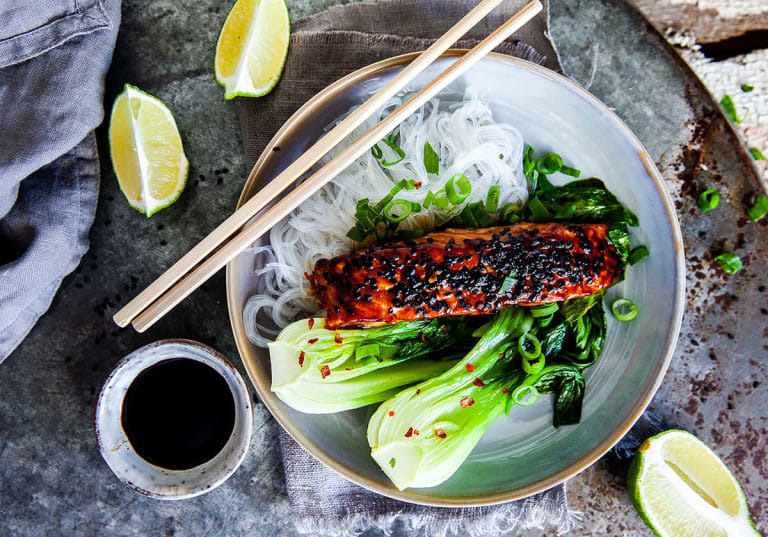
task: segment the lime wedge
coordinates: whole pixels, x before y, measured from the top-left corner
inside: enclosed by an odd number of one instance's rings
[[[631,464],[628,476],[628,490],[633,503],[641,516],[655,534],[662,537],[760,537],[750,518],[745,496],[739,484],[727,467],[714,452],[696,437],[684,431],[671,430],[659,434],[645,441],[640,447]]]
[[[231,99],[236,96],[245,96],[258,97],[269,93],[278,82],[284,66],[290,38],[290,19],[284,0],[238,0],[230,12],[224,24],[216,47],[215,68],[216,79],[225,89],[225,99]]]
[[[131,85],[126,84],[124,90],[116,99],[112,109],[109,130],[110,152],[115,172],[121,189],[131,206],[148,217],[176,201],[185,187],[189,165],[184,153],[180,135],[171,112],[161,101]]]

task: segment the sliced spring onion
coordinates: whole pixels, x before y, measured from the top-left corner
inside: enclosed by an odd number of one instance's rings
[[[518,350],[523,357],[534,361],[541,353],[541,343],[537,337],[531,333],[527,332],[521,336],[518,341]]]
[[[390,223],[398,223],[406,219],[410,214],[412,210],[411,202],[401,199],[393,199],[383,208],[383,215]],[[393,209],[398,212],[393,213]]]
[[[434,196],[431,204],[443,210],[448,208],[451,203],[446,196],[445,190],[441,190],[437,191]]]
[[[766,158],[761,151],[761,150],[755,147],[752,147],[748,149],[754,160],[758,161],[761,160],[767,160]]]
[[[490,213],[497,211],[500,195],[500,186],[494,185],[489,188],[486,199],[485,206],[485,210]]]
[[[499,290],[499,293],[505,293],[512,289],[517,283],[516,275],[513,270],[504,280]]]
[[[726,94],[720,101],[720,105],[721,105],[725,113],[734,124],[739,124],[743,121],[738,116],[734,103],[730,95]]]
[[[381,165],[386,167],[391,166],[397,164],[402,161],[405,157],[405,153],[399,146],[394,143],[394,137],[382,140],[388,146],[397,154],[399,158],[394,161],[386,161],[382,160]]]
[[[713,209],[717,207],[719,203],[720,199],[720,195],[717,189],[712,188],[704,191],[700,194],[697,200],[697,204],[700,210],[704,211],[708,211]]]
[[[728,252],[726,252],[714,258],[714,260],[721,269],[728,274],[734,274],[744,266],[738,255]]]
[[[357,203],[355,215],[359,226],[364,229],[369,229],[375,227],[375,214],[372,213],[372,209],[369,205],[368,199],[362,199]],[[374,219],[370,218],[374,215]]]
[[[357,225],[355,225],[347,232],[346,236],[352,240],[358,242],[362,242],[369,235],[364,230]]]
[[[557,303],[549,303],[531,307],[529,310],[530,314],[535,318],[546,317],[555,313],[558,311],[559,307]]]
[[[545,358],[543,354],[539,354],[537,358],[533,359],[529,359],[523,356],[522,363],[522,367],[525,373],[530,374],[536,374],[542,371],[545,365]]]
[[[463,173],[458,173],[449,179],[445,186],[446,197],[452,204],[457,205],[461,203],[471,194],[472,186],[468,178]]]
[[[381,354],[381,345],[377,343],[373,343],[371,344],[361,345],[355,349],[355,357],[358,361],[364,358],[371,356],[379,357]]]
[[[371,152],[374,157],[374,158],[379,159],[382,157],[383,153],[379,145],[378,144],[374,144],[371,148]]]
[[[557,153],[548,153],[541,157],[536,162],[536,168],[539,173],[547,175],[555,173],[561,170],[563,163],[562,158]]]
[[[487,227],[493,225],[493,220],[488,213],[484,207],[482,202],[475,202],[468,205],[479,227]]]
[[[422,209],[422,205],[416,202],[412,202],[411,204],[412,212],[420,212]]]
[[[527,176],[529,187],[530,193],[535,193],[538,182],[538,178],[542,175],[534,169],[529,176]]]
[[[374,209],[379,213],[381,213],[386,205],[393,200],[395,195],[408,185],[406,180],[401,180],[392,188],[390,192],[375,205]]]
[[[628,257],[628,262],[630,265],[634,265],[643,259],[644,259],[650,255],[648,247],[644,245],[641,245],[633,249],[632,249]]]
[[[507,202],[499,211],[499,219],[504,223],[508,224],[512,224],[516,222],[520,219],[520,207],[513,202]]]
[[[638,310],[635,304],[631,301],[625,298],[621,298],[613,302],[611,306],[611,310],[613,314],[619,321],[626,322],[633,320],[637,316]]]
[[[768,199],[763,193],[757,196],[754,204],[747,211],[749,218],[754,221],[757,221],[764,217],[768,212]]]
[[[529,177],[531,173],[535,168],[536,162],[534,159],[534,151],[532,147],[528,145],[525,150],[523,160],[523,169],[525,177]]]
[[[423,205],[424,209],[430,208],[429,207],[435,195],[434,194],[431,190],[429,190],[424,200]]]
[[[475,218],[474,213],[471,206],[467,204],[463,209],[460,215],[462,219],[468,228],[478,228],[478,223]]]
[[[560,168],[560,173],[577,178],[581,176],[581,170],[564,165],[563,165],[561,169]]]
[[[524,385],[518,387],[512,392],[511,397],[515,404],[522,406],[529,406],[535,403],[538,398],[538,392],[534,386],[530,385]]]
[[[531,220],[536,221],[541,221],[546,220],[552,216],[551,214],[539,199],[538,197],[534,197],[529,200],[528,204],[528,208],[531,213]]]
[[[428,141],[424,146],[423,155],[423,159],[424,163],[427,173],[435,174],[439,174],[439,157]]]
[[[747,84],[743,84],[739,87],[741,88],[742,92],[747,93],[751,92],[754,90],[754,86]]]

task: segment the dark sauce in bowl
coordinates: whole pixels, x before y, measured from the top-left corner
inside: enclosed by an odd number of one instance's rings
[[[233,431],[235,418],[235,400],[225,379],[211,367],[199,361],[183,358],[175,358],[162,361],[141,372],[129,387],[123,400],[121,419],[122,426],[133,448],[137,454],[151,464],[171,470],[186,470],[207,462],[219,453],[226,444]]]

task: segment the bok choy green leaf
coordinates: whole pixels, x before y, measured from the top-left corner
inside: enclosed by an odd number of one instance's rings
[[[523,372],[509,367],[509,361],[515,354],[504,352],[516,344],[516,339],[531,328],[534,319],[522,308],[509,308],[497,314],[478,342],[464,358],[444,373],[402,391],[382,404],[370,419],[367,434],[372,456],[386,474],[400,490],[410,487],[428,487],[437,485],[451,476],[467,457],[490,424],[503,413],[508,393],[505,387],[522,378]]]
[[[323,317],[298,321],[286,327],[269,347],[272,370],[272,389],[288,406],[306,413],[332,413],[377,403],[395,394],[402,387],[440,374],[453,365],[474,343],[472,319],[452,318],[407,322],[366,329],[326,330]]]

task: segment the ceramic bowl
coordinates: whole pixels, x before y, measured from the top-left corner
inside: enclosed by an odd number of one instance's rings
[[[620,323],[608,314],[608,337],[601,359],[586,371],[586,392],[581,423],[554,429],[549,398],[527,408],[514,407],[509,417],[493,423],[461,468],[445,482],[435,488],[396,490],[370,457],[365,431],[371,408],[331,415],[304,415],[284,405],[270,390],[270,368],[267,350],[253,346],[244,335],[242,312],[245,301],[255,291],[254,269],[259,261],[246,252],[231,262],[227,270],[227,290],[230,316],[236,341],[250,378],[264,403],[291,436],[321,462],[357,484],[387,496],[415,503],[443,506],[471,506],[488,505],[522,498],[556,485],[591,465],[624,435],[645,409],[663,378],[677,338],[683,312],[685,272],[681,234],[672,204],[659,172],[641,143],[609,108],[575,83],[545,68],[507,56],[490,54],[445,91],[461,94],[467,85],[478,87],[491,106],[496,120],[509,122],[521,130],[527,142],[541,152],[556,151],[567,163],[582,170],[582,177],[600,176],[621,201],[637,213],[641,226],[632,230],[633,243],[649,245],[651,256],[628,270],[626,281],[608,290],[607,302],[623,296],[634,300],[640,311],[634,322]],[[299,109],[265,148],[240,199],[241,204],[323,135],[323,129],[352,107],[358,105],[414,57],[407,54],[370,65],[332,84]],[[412,91],[421,88],[461,54],[454,50],[435,63],[411,85]]]
[[[198,342],[180,339],[156,341],[129,354],[118,363],[107,378],[100,392],[95,413],[95,431],[100,452],[109,467],[124,484],[136,492],[157,499],[173,500],[193,497],[212,490],[233,474],[246,455],[253,431],[253,410],[248,388],[239,372],[218,352]],[[188,470],[171,470],[153,465],[142,458],[134,451],[121,424],[122,405],[126,392],[133,381],[143,371],[161,361],[174,358],[185,358],[195,360],[210,366],[224,378],[232,393],[235,406],[235,419],[232,434],[220,452],[207,462]]]

